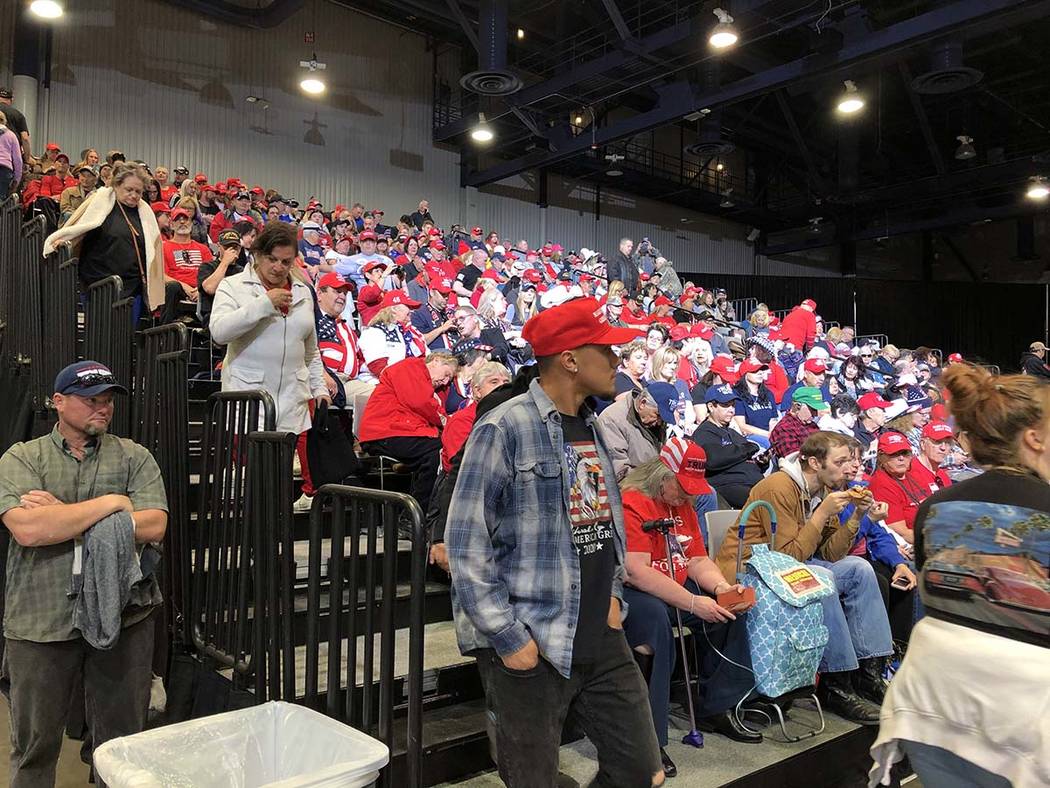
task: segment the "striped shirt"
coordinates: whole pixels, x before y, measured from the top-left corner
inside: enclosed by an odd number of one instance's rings
[[[533,638],[542,656],[565,677],[571,676],[573,641],[580,614],[580,563],[573,540],[570,511],[572,473],[568,470],[561,416],[536,379],[527,392],[494,409],[476,424],[467,443],[449,513],[445,538],[452,572],[453,604],[459,646],[464,655],[481,648],[492,648],[503,657],[517,651]],[[609,485],[605,500],[611,513],[616,566],[609,595],[622,599],[625,541],[621,499],[616,485]],[[605,479],[615,479],[612,461],[596,426],[594,415],[587,410],[584,417],[591,432]]]

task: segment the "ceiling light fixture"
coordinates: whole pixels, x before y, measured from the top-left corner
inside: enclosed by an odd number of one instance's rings
[[[64,16],[64,9],[61,3],[56,0],[33,0],[30,5],[30,12],[39,18],[46,19],[56,19]]]
[[[723,172],[725,168],[725,165],[721,162],[720,162],[716,164],[716,171],[721,172]]]
[[[1044,176],[1036,176],[1030,179],[1026,193],[1026,197],[1031,200],[1040,201],[1046,200],[1050,195],[1050,184]]]
[[[300,88],[305,92],[312,95],[318,95],[325,92],[326,85],[317,72],[325,70],[327,67],[325,63],[317,61],[315,52],[309,61],[300,61],[299,67],[307,69],[307,74],[303,76],[300,82]]]
[[[728,188],[722,197],[720,204],[720,208],[730,208],[735,207],[735,203],[732,199],[733,188]]]
[[[518,28],[516,32],[517,39],[519,40],[523,40],[525,36],[525,32],[522,28]]]
[[[470,138],[476,142],[483,143],[491,142],[494,138],[494,133],[486,122],[484,113],[479,112],[479,122],[470,132]]]
[[[864,100],[860,94],[855,83],[851,80],[844,80],[845,91],[840,98],[837,105],[838,112],[845,114],[853,114],[861,110],[865,105]]]
[[[738,42],[739,36],[733,24],[733,17],[726,11],[721,8],[715,8],[713,11],[714,15],[719,19],[719,23],[713,28],[709,36],[709,44],[716,49],[723,49],[732,46]]]
[[[975,158],[977,154],[973,144],[973,138],[965,135],[959,135],[956,138],[960,143],[954,154],[956,160],[966,160]]]
[[[610,163],[610,169],[606,170],[606,175],[612,177],[618,177],[623,175],[623,171],[617,167],[617,163],[625,159],[625,155],[613,153],[605,155],[605,159]]]

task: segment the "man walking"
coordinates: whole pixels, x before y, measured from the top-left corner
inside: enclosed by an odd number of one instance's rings
[[[623,515],[612,462],[585,399],[590,396],[612,400],[618,360],[611,347],[632,340],[636,332],[609,326],[603,308],[593,299],[576,299],[532,317],[522,332],[537,356],[539,376],[525,393],[496,408],[477,423],[467,444],[449,512],[446,539],[453,584],[456,627],[461,651],[476,657],[496,724],[499,774],[509,787],[555,785],[563,724],[572,713],[598,750],[599,769],[593,785],[638,788],[661,785],[664,775],[643,680],[625,640],[621,625],[625,551]]]
[[[127,393],[107,367],[91,360],[67,365],[56,377],[53,400],[59,421],[50,434],[25,443],[16,443],[0,459],[0,518],[11,533],[4,622],[6,678],[10,680],[11,753],[11,788],[53,786],[69,701],[75,687],[82,681],[88,728],[95,748],[111,739],[140,732],[145,724],[151,686],[154,627],[150,615],[161,600],[155,576],[150,576],[119,591],[127,603],[121,610],[104,610],[105,604],[81,600],[75,581],[80,577],[85,589],[117,578],[100,577],[90,583],[90,567],[99,564],[96,556],[107,552],[124,556],[126,563],[112,566],[126,580],[142,574],[134,545],[162,541],[167,526],[167,504],[159,468],[147,449],[131,441],[106,434],[114,412],[114,393]],[[96,630],[81,612],[92,609],[118,619],[119,635],[108,649],[85,638]],[[105,536],[92,533],[101,527]],[[97,548],[92,539],[104,540]]]

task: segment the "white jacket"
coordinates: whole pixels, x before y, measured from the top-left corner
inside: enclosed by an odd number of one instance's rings
[[[293,279],[291,304],[288,315],[284,316],[271,302],[253,267],[249,266],[241,273],[225,278],[217,288],[210,320],[210,334],[216,343],[228,345],[222,371],[222,391],[266,390],[274,400],[278,431],[301,433],[309,429],[311,422],[308,404],[311,399],[327,395],[316,337],[313,299],[308,286]]]

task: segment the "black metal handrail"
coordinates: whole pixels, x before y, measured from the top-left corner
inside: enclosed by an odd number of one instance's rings
[[[398,522],[407,519],[411,525],[411,574],[409,604],[408,691],[406,725],[408,784],[414,788],[422,785],[422,692],[425,573],[427,545],[419,505],[410,495],[341,485],[325,485],[316,493],[310,514],[306,635],[305,704],[376,736],[394,750],[394,699],[395,609],[397,594]],[[328,643],[323,665],[328,683],[323,698],[318,689],[321,666],[320,642]],[[322,590],[323,539],[329,539],[327,558],[327,590]],[[374,658],[377,639],[380,651],[378,689],[375,683]],[[322,630],[322,600],[327,595],[326,632]],[[361,641],[362,668],[359,673],[357,661],[359,637]],[[345,639],[347,651],[344,670],[342,650]],[[383,785],[391,785],[388,766]]]
[[[46,350],[41,361],[42,372],[45,382],[53,380],[64,366],[76,360],[76,344],[78,293],[77,258],[71,258],[69,247],[63,245],[54,253],[44,258],[41,267],[42,279],[46,284],[41,293],[42,318],[41,323],[42,345]]]
[[[54,380],[45,381],[43,357],[41,292],[42,252],[45,224],[44,220],[38,217],[22,225],[19,239],[11,298],[11,327],[9,348],[12,353],[30,363],[34,402],[42,404],[43,392]]]
[[[0,329],[4,332],[5,348],[10,348],[9,338],[16,297],[14,287],[18,257],[20,250],[21,226],[21,213],[19,203],[15,195],[0,203]]]
[[[188,528],[189,513],[188,426],[188,387],[189,333],[183,324],[176,323],[143,331],[139,336],[136,370],[133,388],[131,436],[134,440],[148,449],[156,459],[164,480],[169,509],[167,533],[165,539],[166,562],[161,573],[163,594],[166,607],[166,622],[174,642],[180,645],[188,642],[184,627],[191,556]]]
[[[247,627],[249,601],[245,585],[251,572],[248,552],[249,528],[246,518],[246,478],[248,434],[258,430],[273,431],[275,424],[275,405],[266,391],[216,392],[209,397],[202,449],[196,547],[192,565],[189,633],[194,645],[201,653],[242,674],[249,673]]]

